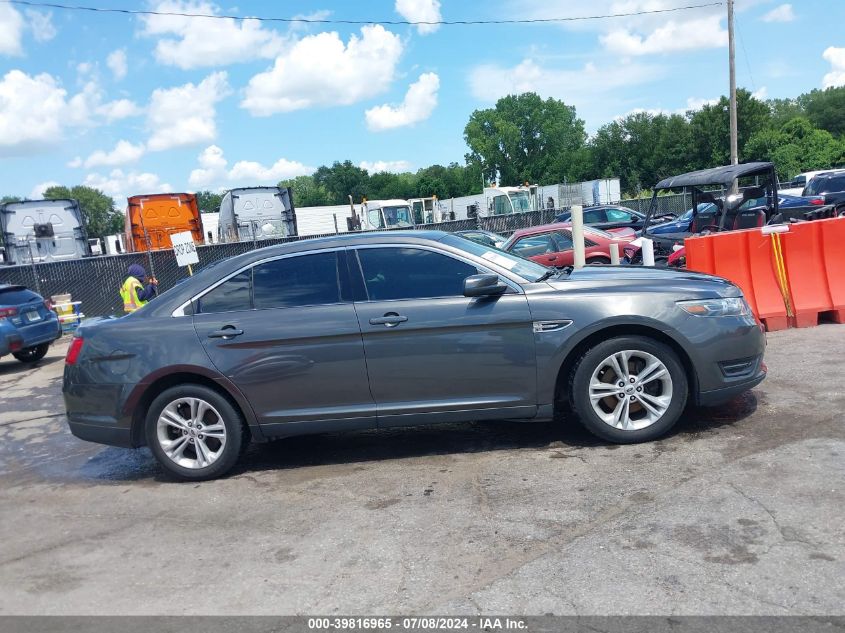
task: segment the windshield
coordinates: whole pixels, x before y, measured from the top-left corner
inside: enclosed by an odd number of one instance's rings
[[[458,248],[492,263],[509,271],[528,281],[535,281],[546,275],[550,269],[527,259],[490,247],[480,244],[462,236],[449,235],[441,241],[445,244]]]
[[[511,192],[508,194],[512,202],[515,213],[518,213],[530,211],[529,194],[525,191],[519,191],[517,192]]]
[[[387,226],[413,226],[414,224],[412,218],[410,207],[406,206],[389,206],[381,208],[384,214],[384,218]]]

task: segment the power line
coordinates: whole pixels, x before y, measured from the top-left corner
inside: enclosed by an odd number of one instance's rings
[[[98,13],[113,13],[137,16],[170,16],[175,17],[244,20],[253,20],[264,22],[359,25],[377,24],[392,25],[441,25],[445,26],[462,25],[498,25],[548,23],[558,23],[640,16],[683,11],[720,6],[724,6],[724,1],[720,1],[670,8],[602,15],[567,17],[511,19],[415,21],[407,20],[362,20],[296,17],[243,16],[219,14],[210,14],[96,7],[24,0],[0,0],[2,3],[38,8],[93,12]]]

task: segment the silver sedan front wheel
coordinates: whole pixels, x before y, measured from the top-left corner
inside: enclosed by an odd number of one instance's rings
[[[653,354],[640,350],[622,350],[613,353],[597,364],[589,382],[589,400],[595,414],[607,425],[623,431],[635,431],[649,427],[660,420],[672,404],[673,392],[673,383],[668,367]]]
[[[165,456],[180,467],[191,469],[203,469],[213,464],[223,454],[227,440],[226,428],[221,415],[213,405],[202,398],[194,397],[181,397],[170,402],[162,409],[156,424],[156,436],[160,447]]]

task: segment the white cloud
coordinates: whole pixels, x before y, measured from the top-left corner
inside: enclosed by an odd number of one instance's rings
[[[367,110],[365,114],[368,128],[373,131],[381,131],[411,125],[429,118],[437,104],[438,91],[440,83],[438,75],[434,73],[425,73],[414,83],[410,86],[401,104],[397,108],[390,105],[383,105]]]
[[[726,46],[728,41],[728,33],[721,25],[722,16],[715,15],[682,21],[671,20],[645,35],[626,28],[615,29],[600,37],[602,44],[611,52],[622,55],[636,55],[655,54],[706,48],[717,48]]]
[[[83,184],[100,190],[107,195],[114,198],[119,207],[122,200],[132,195],[148,193],[165,193],[174,191],[170,183],[162,182],[159,176],[153,173],[132,171],[126,172],[120,169],[114,169],[106,175],[98,173],[89,173],[84,180]]]
[[[240,20],[216,18],[196,18],[174,15],[143,16],[144,35],[160,38],[155,46],[155,57],[161,64],[172,65],[185,69],[223,65],[260,59],[271,59],[281,52],[285,45],[285,39],[273,30],[264,28],[259,20]],[[190,0],[163,0],[154,5],[155,12],[219,14],[218,6],[209,2]]]
[[[26,15],[29,21],[29,27],[36,42],[44,42],[52,40],[56,36],[57,31],[52,22],[52,13],[49,12],[45,13],[33,10],[27,10]]]
[[[125,49],[118,49],[111,52],[107,57],[106,64],[111,71],[115,79],[119,80],[124,78],[127,73],[127,58]]]
[[[710,99],[704,98],[689,97],[687,100],[687,105],[686,110],[699,110],[708,105],[715,105],[720,100],[713,98]]]
[[[42,199],[46,190],[52,187],[57,186],[61,186],[61,183],[52,180],[37,184],[32,190],[29,195],[27,199],[33,200],[37,200]]]
[[[145,149],[143,144],[134,145],[126,140],[120,140],[111,151],[98,150],[94,152],[83,162],[77,164],[77,159],[71,162],[76,166],[82,166],[89,168],[103,166],[117,166],[124,165],[135,162],[144,155]]]
[[[783,4],[768,12],[761,18],[765,22],[790,22],[795,21],[796,17],[791,4]]]
[[[395,10],[404,18],[408,21],[415,22],[436,22],[441,20],[440,4],[440,0],[396,0],[395,5]],[[439,25],[435,24],[418,24],[416,28],[420,34],[427,34],[435,32],[439,29]]]
[[[577,108],[579,115],[587,120],[588,127],[605,123],[621,110],[620,104],[624,105],[624,100],[619,98],[625,88],[644,85],[661,79],[665,73],[665,68],[631,61],[613,60],[603,67],[589,62],[580,68],[555,68],[543,66],[533,59],[526,59],[512,67],[489,64],[475,67],[470,73],[469,80],[471,93],[479,100],[491,104],[504,95],[535,92],[544,97],[553,97]]]
[[[61,137],[65,126],[69,121],[71,114],[66,92],[53,77],[45,73],[31,76],[19,70],[11,70],[0,80],[0,155],[12,155],[31,152],[35,148],[55,144]]]
[[[169,89],[157,89],[152,93],[148,110],[148,127],[151,133],[147,146],[150,151],[159,151],[182,146],[193,145],[212,141],[216,137],[215,104],[230,94],[226,72],[217,72],[209,75],[196,85],[189,83]]]
[[[255,116],[264,116],[316,106],[348,105],[383,92],[392,82],[403,47],[399,37],[379,25],[361,27],[361,36],[351,35],[346,45],[336,32],[324,32],[302,38],[283,54],[277,57],[272,68],[252,77],[245,91],[241,106]]]
[[[766,86],[763,86],[753,92],[751,96],[756,99],[761,101],[765,101],[768,97],[768,90]]]
[[[24,27],[24,20],[20,13],[8,4],[0,4],[0,55],[18,56],[22,54],[22,34]]]
[[[836,47],[828,47],[823,54],[823,58],[831,64],[831,71],[824,76],[823,81],[823,87],[825,88],[845,85],[845,47],[838,48]]]
[[[366,170],[371,173],[391,172],[392,173],[401,173],[410,171],[411,165],[409,161],[405,160],[400,160],[388,161],[378,160],[376,161],[362,161],[359,163],[359,167]]]
[[[315,171],[315,167],[310,167],[296,161],[292,161],[282,158],[269,167],[254,161],[237,161],[230,170],[222,148],[212,145],[203,150],[198,157],[199,167],[193,170],[189,177],[189,184],[199,189],[206,188],[218,188],[227,185],[237,185],[246,186],[260,184],[274,184],[281,180],[309,174]]]
[[[141,115],[144,110],[133,102],[127,99],[118,99],[98,106],[97,111],[108,122]]]

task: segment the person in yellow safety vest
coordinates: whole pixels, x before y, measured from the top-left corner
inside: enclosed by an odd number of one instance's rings
[[[146,271],[140,264],[133,264],[128,267],[128,276],[119,290],[123,302],[124,310],[127,314],[133,312],[148,302],[157,295],[157,291],[158,281],[153,277],[150,278],[145,287],[144,282],[146,275]]]

